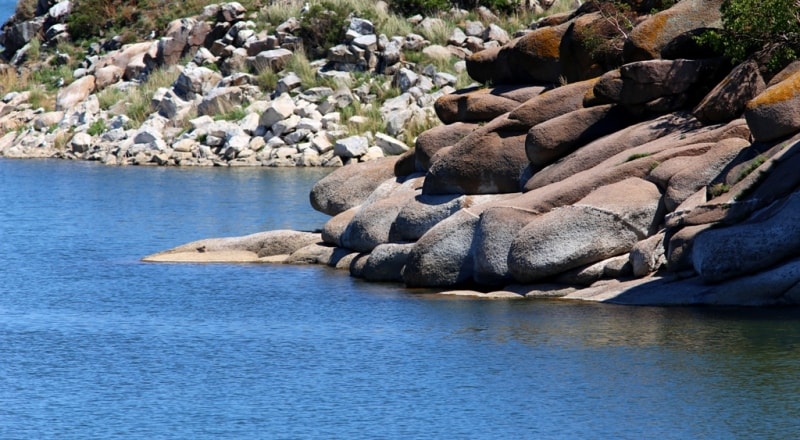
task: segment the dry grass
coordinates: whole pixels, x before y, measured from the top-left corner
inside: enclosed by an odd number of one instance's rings
[[[180,71],[174,67],[166,67],[168,68],[157,69],[152,72],[146,81],[131,90],[127,95],[126,112],[132,123],[138,126],[147,118],[152,111],[151,102],[153,95],[159,88],[171,86],[180,74]]]

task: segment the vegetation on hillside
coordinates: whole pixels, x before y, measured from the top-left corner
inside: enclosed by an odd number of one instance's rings
[[[726,0],[721,7],[723,29],[706,33],[700,40],[727,55],[734,61],[741,61],[753,55],[774,70],[794,59],[800,54],[800,0]]]

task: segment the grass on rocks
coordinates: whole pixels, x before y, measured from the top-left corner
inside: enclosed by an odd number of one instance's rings
[[[146,81],[131,90],[127,94],[126,113],[131,122],[137,126],[142,124],[152,111],[152,106],[151,101],[154,94],[159,88],[171,86],[180,74],[180,70],[172,66],[170,67],[155,69],[148,77]]]

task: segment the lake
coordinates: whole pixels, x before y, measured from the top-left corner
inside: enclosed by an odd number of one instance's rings
[[[560,301],[479,301],[439,298],[393,284],[369,284],[328,268],[312,266],[140,263],[140,257],[192,240],[284,228],[311,230],[321,227],[327,217],[311,210],[307,200],[310,186],[327,171],[310,169],[213,169],[117,168],[82,162],[0,160],[0,439],[301,439],[340,438],[577,439],[795,438],[800,427],[800,314],[797,310],[630,307]]]

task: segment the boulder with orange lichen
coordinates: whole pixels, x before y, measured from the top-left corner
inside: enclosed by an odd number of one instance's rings
[[[685,0],[676,3],[673,7],[655,14],[634,27],[625,43],[623,54],[625,62],[630,62],[661,58],[663,49],[676,39],[699,28],[722,27],[720,10],[723,0]]]
[[[527,34],[498,49],[490,49],[479,52],[467,58],[466,62],[468,75],[477,81],[485,83],[490,82],[497,84],[517,84],[558,83],[562,73],[559,49],[562,38],[571,24],[568,22],[561,25],[541,28]]]
[[[519,92],[520,87],[508,87],[503,86],[493,88],[467,89],[442,96],[435,101],[434,110],[441,121],[446,124],[457,122],[487,122],[520,106],[520,102],[511,97],[517,96],[512,92],[517,92],[523,98],[535,96],[544,91],[545,87],[538,86],[524,87],[522,89],[529,89],[528,93]]]
[[[745,113],[745,118],[756,141],[768,141],[777,139],[800,131],[800,113],[798,109],[800,105],[800,71],[769,88],[747,103]]]

